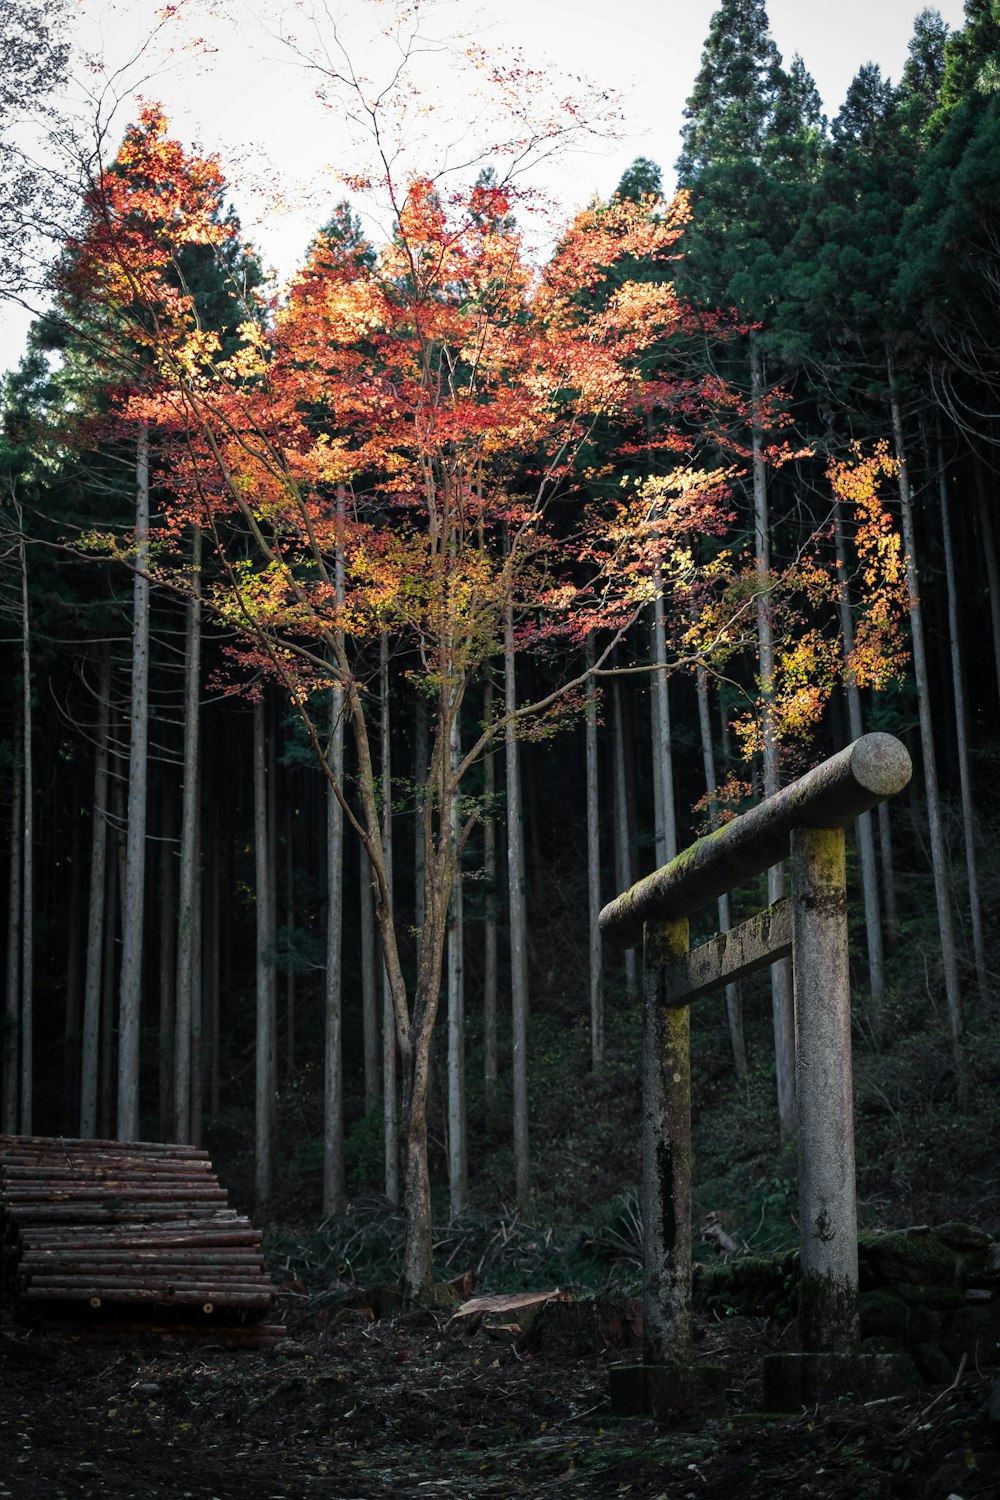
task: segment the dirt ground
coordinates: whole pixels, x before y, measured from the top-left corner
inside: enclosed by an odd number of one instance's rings
[[[134,1497],[138,1500],[376,1500],[471,1500],[475,1497],[570,1497],[574,1499],[739,1500],[746,1495],[996,1500],[1000,1495],[1000,1388],[995,1373],[966,1370],[957,1385],[867,1405],[845,1404],[777,1420],[759,1415],[759,1366],[777,1335],[759,1320],[734,1319],[700,1329],[699,1358],[729,1367],[729,1415],[698,1430],[666,1431],[645,1419],[612,1417],[608,1396],[608,1367],[623,1352],[606,1350],[581,1360],[538,1351],[513,1334],[489,1335],[443,1313],[417,1312],[371,1322],[359,1313],[322,1326],[322,1314],[305,1298],[285,1297],[279,1311],[290,1337],[272,1350],[256,1352],[167,1344],[95,1345],[11,1327],[0,1328],[0,1500],[60,1500],[64,1497]]]

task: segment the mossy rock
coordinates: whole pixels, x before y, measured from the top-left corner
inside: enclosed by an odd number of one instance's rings
[[[737,1312],[746,1316],[776,1315],[778,1307],[791,1305],[795,1297],[794,1284],[797,1279],[798,1252],[785,1252],[774,1256],[746,1256],[718,1265],[699,1267],[694,1276],[694,1303],[700,1310],[715,1312]]]
[[[901,1282],[896,1284],[895,1292],[903,1301],[912,1306],[931,1307],[940,1310],[955,1309],[965,1304],[965,1299],[961,1290],[957,1285],[930,1285],[915,1283]]]
[[[937,1344],[926,1342],[915,1345],[911,1352],[919,1371],[928,1384],[950,1384],[956,1375],[957,1363]]]
[[[888,1359],[897,1381],[897,1389],[899,1393],[919,1389],[925,1384],[924,1380],[911,1353],[905,1344],[890,1337],[875,1336],[862,1339],[859,1352],[864,1357],[882,1356]]]
[[[942,1314],[927,1306],[917,1306],[912,1308],[909,1327],[909,1338],[913,1344],[935,1342],[941,1333],[942,1327]]]
[[[988,1302],[967,1303],[945,1322],[939,1341],[948,1356],[956,1363],[965,1353],[969,1360],[987,1366],[1000,1363],[1000,1300],[995,1298]]]
[[[878,1288],[861,1294],[859,1305],[862,1338],[882,1337],[903,1342],[906,1338],[910,1316],[910,1310],[905,1301],[894,1292],[885,1288]]]
[[[991,1236],[985,1231],[964,1223],[950,1223],[935,1227],[934,1232],[937,1238],[953,1250],[971,1252],[987,1252],[993,1243]]]
[[[862,1236],[859,1242],[859,1260],[862,1285],[872,1286],[887,1283],[911,1283],[921,1285],[929,1283],[951,1283],[956,1279],[955,1253],[930,1229],[888,1231]]]

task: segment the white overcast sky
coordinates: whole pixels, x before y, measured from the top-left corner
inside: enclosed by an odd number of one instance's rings
[[[186,51],[163,64],[152,48],[145,80],[142,65],[128,71],[144,98],[162,101],[176,134],[221,154],[247,234],[282,277],[293,270],[313,233],[345,191],[330,169],[351,169],[350,151],[334,117],[316,107],[311,83],[271,32],[303,23],[282,0],[182,0],[181,21],[162,28],[161,37],[179,37],[191,26],[213,49]],[[547,165],[538,184],[569,211],[595,194],[609,196],[626,166],[639,154],[656,160],[670,186],[684,108],[718,0],[502,0],[485,9],[480,0],[435,0],[424,23],[431,36],[448,34],[494,47],[520,47],[526,63],[556,75],[583,76],[618,93],[623,119],[619,136]],[[834,116],[859,65],[873,60],[898,80],[919,2],[900,0],[768,0],[772,34],[787,64],[798,51],[818,84],[828,116]],[[131,56],[156,25],[163,0],[71,0],[79,18],[76,33],[91,54],[102,54],[112,72]],[[373,21],[391,13],[397,0],[314,0],[341,18],[355,54]],[[451,70],[431,62],[424,93],[453,116],[475,119],[480,101],[456,91]],[[0,368],[16,363],[27,320],[21,315],[0,317]],[[936,7],[953,30],[963,23],[962,0],[940,0]],[[126,88],[114,124],[119,136],[134,110]],[[266,189],[276,182],[286,189],[291,205],[276,209]],[[100,87],[100,75],[78,74],[89,87]]]

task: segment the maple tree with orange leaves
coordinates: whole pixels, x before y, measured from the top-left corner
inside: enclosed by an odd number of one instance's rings
[[[241,635],[243,664],[280,682],[300,711],[326,774],[332,776],[315,707],[338,690],[360,768],[353,787],[334,788],[371,861],[381,942],[391,989],[402,1068],[405,1201],[410,1225],[404,1279],[411,1296],[425,1288],[431,1273],[425,1111],[429,1046],[438,1006],[448,906],[458,856],[480,814],[462,802],[458,841],[450,829],[462,779],[505,728],[509,714],[478,724],[456,766],[449,760],[452,726],[473,686],[501,650],[507,616],[520,651],[578,645],[598,627],[607,632],[596,670],[650,596],[652,562],[691,569],[691,553],[676,541],[708,526],[725,490],[724,476],[683,463],[650,495],[623,491],[606,503],[587,502],[577,458],[596,421],[627,415],[640,391],[639,357],[681,325],[686,314],[669,283],[623,283],[591,310],[587,297],[619,257],[671,258],[687,215],[687,204],[613,203],[579,213],[542,271],[527,264],[512,217],[513,191],[480,185],[444,197],[426,177],[387,185],[396,209],[393,237],[375,257],[331,236],[318,236],[300,273],[261,316],[245,316],[238,349],[224,358],[218,334],[200,323],[194,298],[177,269],[184,245],[221,245],[234,228],[217,213],[222,181],[216,159],[185,154],[169,134],[162,112],[151,105],[91,194],[87,231],[73,247],[71,274],[78,299],[88,294],[119,321],[147,374],[146,385],[119,392],[120,414],[151,425],[170,502],[153,577],[183,587],[163,548],[194,523],[214,539],[217,574],[206,586],[205,605]],[[358,654],[387,634],[395,662],[428,701],[433,727],[424,820],[426,913],[415,987],[406,985],[387,870],[368,694]],[[579,703],[586,674],[571,667],[560,683],[513,715],[524,729]],[[251,545],[236,554],[233,528]]]

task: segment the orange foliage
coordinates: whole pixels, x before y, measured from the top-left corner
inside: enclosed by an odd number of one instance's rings
[[[296,692],[327,678],[335,634],[364,638],[386,629],[407,633],[436,679],[459,683],[494,649],[506,605],[515,605],[520,641],[583,635],[600,624],[622,621],[648,598],[651,555],[691,563],[690,536],[716,527],[724,475],[703,473],[683,461],[691,443],[677,430],[669,438],[680,462],[658,499],[637,488],[605,504],[585,504],[575,457],[597,419],[622,418],[638,403],[641,356],[681,326],[686,314],[669,282],[607,284],[608,269],[621,259],[668,260],[689,215],[684,198],[669,206],[616,201],[578,213],[548,265],[538,271],[524,259],[511,191],[479,186],[444,198],[426,177],[392,185],[397,209],[393,236],[376,257],[323,234],[268,316],[244,318],[238,350],[222,361],[217,334],[200,326],[195,300],[178,274],[177,251],[187,244],[223,245],[236,231],[218,212],[223,186],[215,158],[189,155],[167,137],[162,112],[150,107],[91,196],[89,233],[75,246],[76,278],[123,318],[156,377],[130,394],[123,408],[156,424],[174,497],[170,524],[175,530],[194,517],[218,526],[237,516],[257,542],[254,564],[230,565],[210,600],[229,622],[248,631],[295,638],[280,672]],[[338,604],[331,574],[338,552],[346,569],[345,599]],[[334,504],[338,486],[348,495],[342,516]]]

